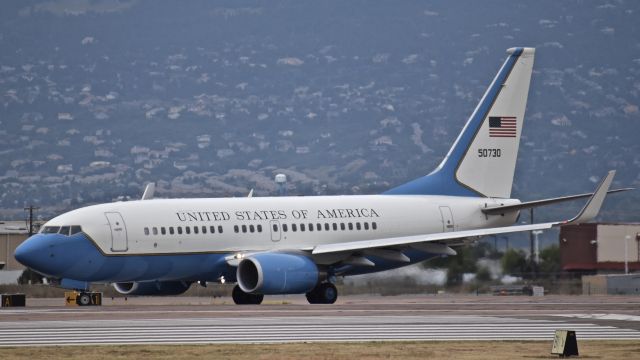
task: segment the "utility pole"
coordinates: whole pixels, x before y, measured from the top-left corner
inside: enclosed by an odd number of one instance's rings
[[[529,234],[530,240],[530,264],[533,277],[535,278],[537,274],[537,265],[535,261],[535,255],[534,232],[530,230]],[[534,224],[534,209],[530,207],[530,224]]]
[[[30,238],[34,233],[33,228],[34,230],[33,223],[34,216],[34,211],[39,209],[38,207],[34,207],[33,205],[28,206],[30,207],[25,207],[24,210],[29,212],[27,223],[28,229],[28,234]]]

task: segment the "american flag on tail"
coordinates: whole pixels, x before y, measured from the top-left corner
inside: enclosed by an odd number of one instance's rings
[[[517,133],[517,128],[516,117],[510,116],[495,116],[489,117],[489,137],[508,137],[515,138]]]

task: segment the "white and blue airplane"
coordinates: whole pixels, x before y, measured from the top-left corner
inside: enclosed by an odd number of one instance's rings
[[[610,171],[593,193],[527,202],[510,198],[535,52],[534,48],[512,48],[507,51],[508,56],[446,156],[435,170],[427,175],[391,189],[380,195],[342,196],[154,199],[146,192],[142,200],[93,205],[65,213],[48,221],[37,234],[29,238],[16,249],[15,256],[20,263],[58,281],[61,287],[87,291],[91,283],[112,283],[120,293],[132,295],[171,295],[183,293],[195,282],[234,281],[233,298],[236,304],[259,304],[268,294],[306,294],[309,303],[335,303],[338,294],[334,283],[337,277],[376,272],[400,267],[445,255],[456,255],[454,248],[488,235],[537,230],[588,221],[597,215],[613,179],[614,171]],[[528,225],[515,225],[520,210],[580,198],[590,198],[581,212],[571,220]]]

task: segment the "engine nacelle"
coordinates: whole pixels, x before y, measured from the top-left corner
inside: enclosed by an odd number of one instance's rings
[[[247,293],[258,294],[290,294],[305,293],[311,291],[317,284],[319,280],[319,272],[315,263],[309,258],[303,255],[290,254],[284,253],[259,253],[242,260],[239,264],[237,270],[237,278],[238,284],[243,291]]]
[[[161,296],[168,295],[179,295],[187,291],[191,284],[190,282],[178,281],[165,281],[161,282],[155,281],[150,282],[130,282],[114,283],[113,286],[119,293],[126,295],[157,295]]]

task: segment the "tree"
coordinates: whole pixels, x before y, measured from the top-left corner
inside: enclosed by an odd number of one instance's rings
[[[556,277],[561,271],[560,250],[558,245],[553,245],[543,249],[540,253],[540,260],[539,269],[542,275],[546,277]]]
[[[505,253],[501,260],[502,269],[505,274],[516,274],[520,275],[527,272],[528,268],[527,260],[526,256],[522,250],[517,250],[512,248],[505,252]]]
[[[43,279],[42,275],[41,275],[29,268],[26,268],[18,279],[18,283],[21,284],[38,284],[43,283]]]

